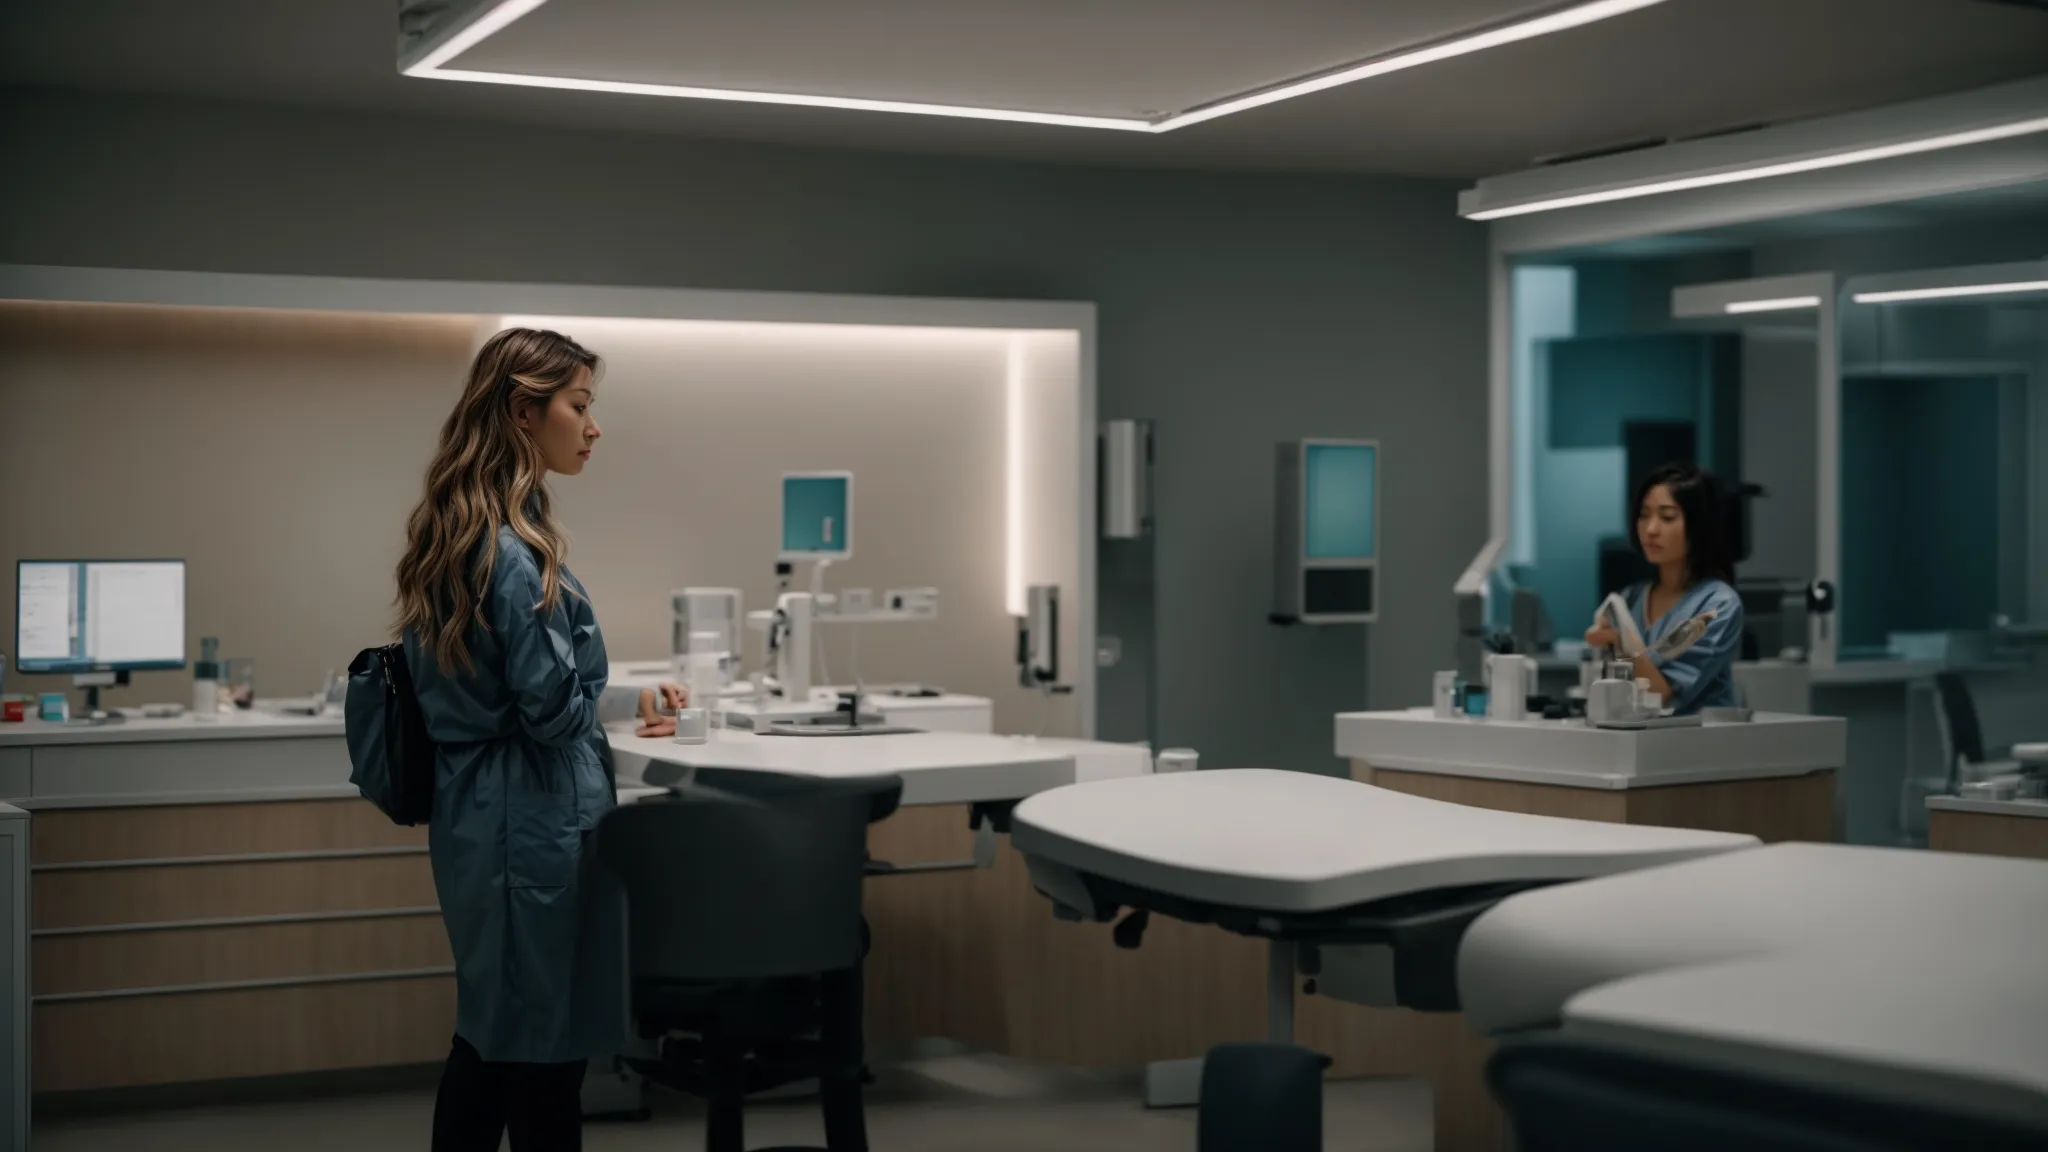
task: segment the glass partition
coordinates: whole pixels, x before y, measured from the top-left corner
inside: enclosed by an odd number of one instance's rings
[[[1970,269],[1919,274],[1903,289],[1874,277],[1846,284],[1841,304],[1840,477],[1841,577],[1841,658],[1911,658],[1963,662],[1985,658],[1999,629],[2047,622],[2048,506],[2042,476],[2048,461],[2048,264],[2042,265],[2041,290],[1982,293],[1986,278]]]

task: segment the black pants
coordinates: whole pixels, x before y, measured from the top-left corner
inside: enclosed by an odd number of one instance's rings
[[[466,1039],[455,1037],[439,1086],[433,1125],[432,1152],[498,1152],[501,1138],[509,1132],[511,1152],[581,1152],[580,1090],[588,1062],[557,1064],[486,1062]]]

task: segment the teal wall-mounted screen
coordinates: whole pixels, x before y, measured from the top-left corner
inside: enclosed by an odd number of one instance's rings
[[[1370,560],[1376,557],[1377,468],[1376,445],[1310,444],[1306,448],[1304,484],[1304,554],[1308,560]]]
[[[850,501],[851,475],[812,475],[784,476],[782,483],[782,552],[785,557],[797,556],[831,558],[848,556],[851,548]]]

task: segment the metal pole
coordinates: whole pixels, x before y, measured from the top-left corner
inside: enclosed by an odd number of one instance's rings
[[[1269,941],[1269,963],[1267,990],[1269,1042],[1276,1044],[1292,1044],[1294,1029],[1294,998],[1295,948],[1293,943],[1277,939]]]

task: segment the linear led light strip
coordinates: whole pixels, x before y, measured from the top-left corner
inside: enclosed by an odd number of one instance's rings
[[[1757,313],[1818,307],[1822,303],[1821,296],[1804,296],[1731,302],[1724,306],[1724,313],[1729,314]]]
[[[1696,176],[1552,198],[1468,213],[1465,218],[1482,221],[1533,213],[1834,168],[2016,137],[2048,131],[2048,117],[2039,117],[1995,126],[1922,138],[1910,141]]]
[[[1858,303],[1886,303],[2016,293],[2048,291],[2048,280],[2039,281],[2013,282],[1855,293],[1851,298]]]
[[[1158,134],[1273,103],[1410,68],[1578,27],[1658,4],[1664,0],[1595,0],[1519,21],[1155,119],[1088,116],[925,103],[628,82],[444,68],[449,62],[543,5],[547,0],[505,0],[403,70],[410,77],[624,94],[915,114],[1141,132]]]

